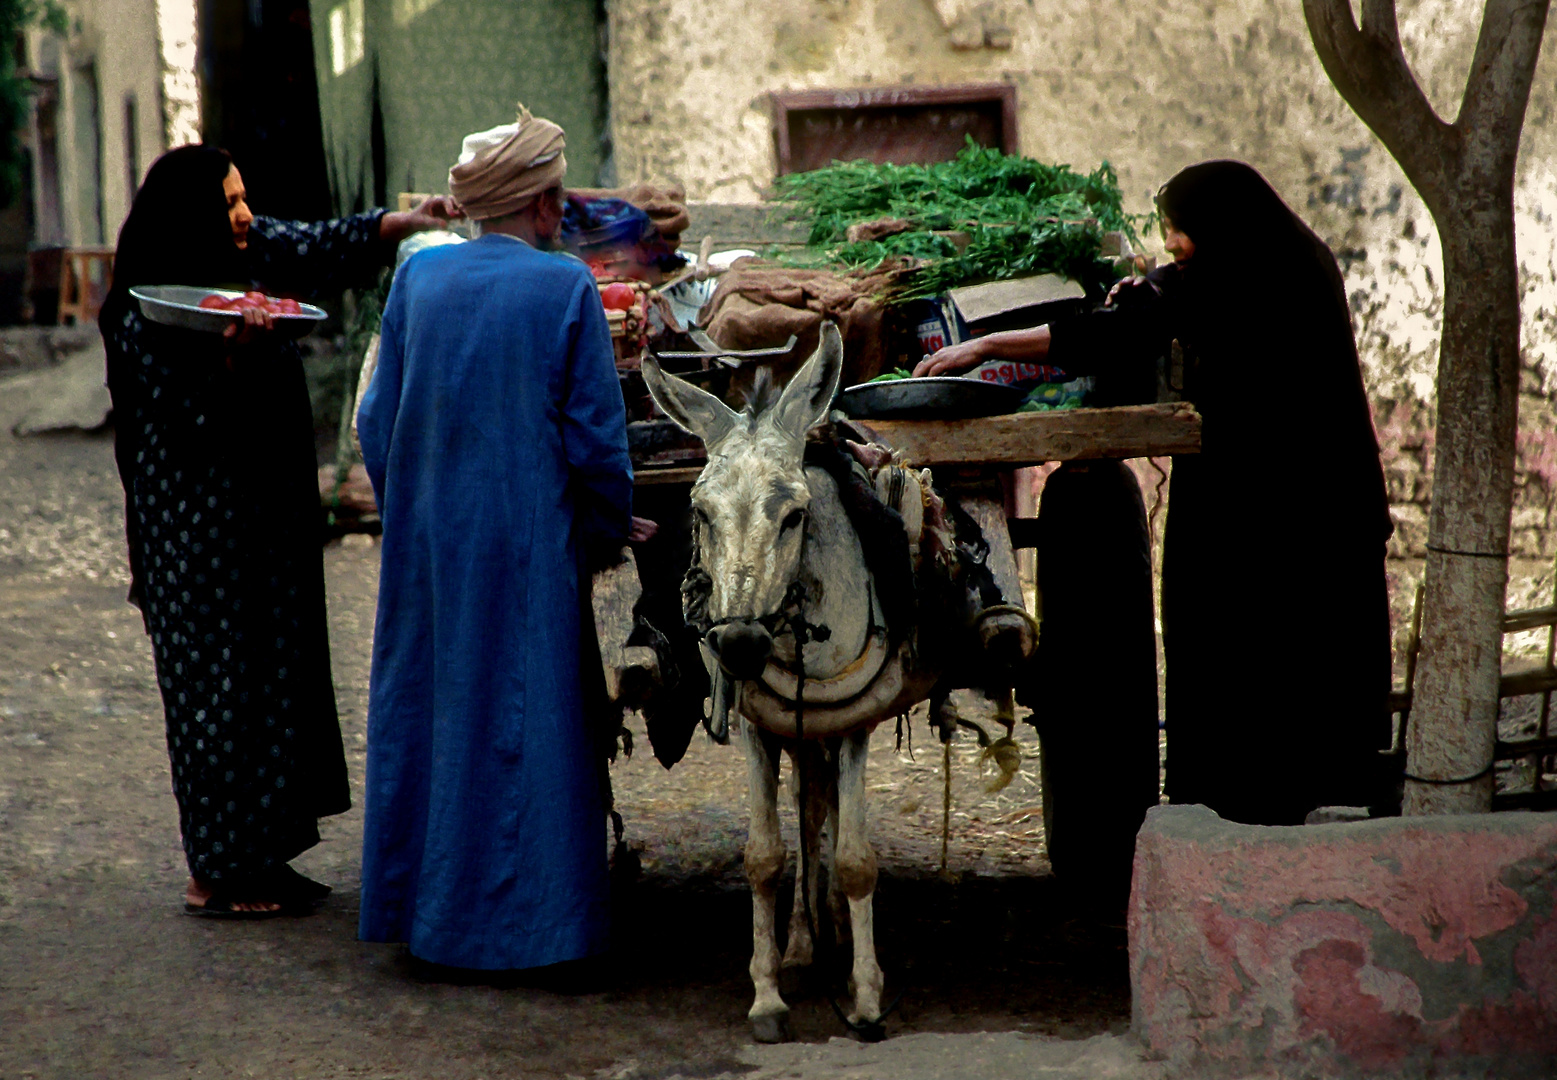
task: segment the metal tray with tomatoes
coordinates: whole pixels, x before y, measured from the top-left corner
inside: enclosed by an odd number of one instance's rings
[[[291,339],[305,336],[327,313],[316,306],[285,298],[270,297],[260,293],[186,286],[135,286],[128,291],[137,300],[145,317],[158,323],[193,330],[220,333],[243,319],[243,309],[250,307],[264,307],[273,315],[275,332]]]

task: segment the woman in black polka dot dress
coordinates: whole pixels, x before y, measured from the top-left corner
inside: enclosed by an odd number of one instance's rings
[[[321,224],[288,223],[250,215],[240,177],[224,150],[192,146],[170,151],[152,166],[119,236],[113,289],[100,315],[114,407],[115,451],[126,498],[132,600],[143,612],[164,704],[175,794],[190,873],[186,912],[249,918],[311,908],[329,889],[297,874],[286,864],[318,841],[317,818],[350,808],[346,770],[330,674],[312,414],[298,348],[268,331],[270,317],[256,313],[224,335],[173,328],[144,319],[127,289],[140,284],[259,286],[275,294],[314,295],[372,282],[401,237],[450,213],[445,203],[402,215],[375,211]]]

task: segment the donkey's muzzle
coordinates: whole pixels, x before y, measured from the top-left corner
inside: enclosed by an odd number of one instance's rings
[[[773,640],[768,630],[759,623],[742,621],[730,623],[710,631],[708,637],[722,667],[734,678],[743,680],[756,679],[763,673],[773,648]]]

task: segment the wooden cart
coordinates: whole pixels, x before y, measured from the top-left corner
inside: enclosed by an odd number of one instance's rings
[[[1200,416],[1188,403],[1178,403],[1034,412],[964,420],[855,420],[850,423],[901,453],[917,467],[943,466],[1005,470],[1060,461],[1171,456],[1200,452]],[[703,466],[688,459],[680,461],[652,452],[634,455],[636,485],[692,483]]]
[[[1186,403],[1167,404],[1025,413],[966,420],[850,421],[858,434],[899,451],[913,466],[932,468],[941,493],[951,495],[981,527],[989,547],[987,563],[1008,603],[1024,604],[1017,569],[1016,551],[1037,546],[1037,518],[1007,516],[999,482],[1001,473],[1050,462],[1168,456],[1198,453],[1202,426],[1197,412]],[[655,650],[629,642],[639,599],[647,592],[662,597],[661,619],[678,621],[679,566],[644,564],[644,581],[633,563],[595,578],[596,621],[610,694],[625,706],[654,693],[660,677]],[[678,513],[685,515],[687,491],[701,471],[701,446],[662,420],[631,425],[639,512],[658,519],[665,528]],[[1070,815],[1072,840],[1086,841],[1088,812]],[[680,667],[698,663],[694,647],[677,651],[687,657]],[[1102,784],[1095,797],[1103,802],[1114,797]],[[1046,770],[1064,766],[1048,760]]]

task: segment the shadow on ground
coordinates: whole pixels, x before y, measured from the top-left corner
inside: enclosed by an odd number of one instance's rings
[[[735,1056],[747,1039],[749,900],[743,892],[693,881],[643,879],[619,898],[616,949],[602,968],[561,980],[544,974],[482,981],[417,965],[402,948],[355,942],[355,894],[337,896],[314,918],[220,925],[179,915],[166,888],[151,895],[108,870],[47,883],[1,923],[0,1076],[377,1076],[410,1077],[545,1076],[696,1077],[748,1071]],[[1013,1030],[1076,1037],[1122,1030],[1129,1015],[1123,932],[1067,915],[1050,881],[965,881],[958,885],[893,878],[882,882],[878,942],[888,973],[888,995],[904,995],[889,1033]],[[790,995],[796,1038],[819,1043],[841,1033],[822,994],[843,992],[837,956],[821,960],[833,977],[817,977]]]

